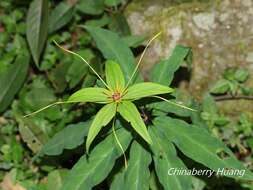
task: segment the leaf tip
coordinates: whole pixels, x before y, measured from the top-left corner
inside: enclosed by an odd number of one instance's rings
[[[147,141],[150,146],[151,144],[152,146],[153,142],[149,134],[148,133],[148,137]]]
[[[162,34],[162,30],[161,30],[153,37],[156,38]]]
[[[90,144],[87,140],[86,143],[86,151],[87,155],[89,155],[90,149]]]

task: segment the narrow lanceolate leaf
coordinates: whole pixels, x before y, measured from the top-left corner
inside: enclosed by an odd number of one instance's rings
[[[135,100],[150,96],[158,95],[161,94],[165,94],[173,92],[173,89],[169,87],[155,83],[149,82],[144,82],[142,83],[134,84],[128,88],[126,93],[123,97],[123,99],[128,100]]]
[[[90,121],[86,122],[81,122],[76,124],[72,124],[68,126],[59,132],[54,135],[43,147],[41,151],[42,154],[49,155],[58,155],[62,153],[64,149],[73,149],[77,147],[83,143],[84,141],[84,137],[87,136],[89,128],[89,127],[91,123]]]
[[[152,141],[150,137],[146,127],[136,107],[132,102],[128,101],[122,101],[118,106],[117,110],[120,114],[126,121],[130,122],[131,125],[134,129],[144,140],[150,144],[152,143]]]
[[[115,160],[122,154],[122,152],[117,143],[113,134],[110,134],[107,138],[94,148],[94,149],[88,157],[85,155],[79,159],[79,160],[71,170],[69,174],[65,180],[65,182],[60,190],[91,190],[94,186],[98,184],[105,179],[110,172],[114,165]],[[117,136],[120,140],[120,142],[124,151],[126,150],[131,140],[131,135],[128,131],[122,128],[116,131]]]
[[[151,81],[159,83],[165,85],[170,85],[174,76],[174,74],[179,68],[183,62],[183,61],[188,59],[191,57],[192,53],[190,48],[184,47],[179,45],[177,46],[176,46],[172,53],[172,54],[168,59],[164,60],[157,64],[156,64],[152,70],[151,77]]]
[[[49,11],[48,4],[48,0],[34,0],[30,5],[28,12],[27,19],[26,34],[29,46],[35,63],[37,67],[39,66],[39,62],[40,56],[43,50],[45,42],[47,37],[48,31],[48,9]]]
[[[4,111],[11,103],[14,97],[19,90],[22,85],[23,84],[27,74],[29,62],[29,55],[19,55],[16,59],[15,61],[7,70],[0,74],[0,112]]]
[[[64,26],[71,21],[72,17],[73,17],[74,9],[74,4],[69,2],[61,2],[60,4],[56,6],[56,8],[52,10],[52,13],[49,18],[49,33],[52,33],[56,31]]]
[[[245,170],[245,174],[241,177],[237,175],[228,175],[232,173],[228,171],[226,177],[231,177],[240,179],[253,180],[253,174],[248,170],[238,161],[230,150],[220,141],[214,137],[205,130],[199,127],[187,124],[186,122],[176,119],[169,118],[164,116],[165,117],[159,117],[154,121],[154,125],[162,129],[167,138],[171,141],[176,144],[179,149],[187,156],[201,163],[206,166],[215,171],[219,171],[223,168],[227,170]]]
[[[127,82],[130,78],[134,70],[135,66],[135,60],[133,54],[126,43],[115,33],[108,30],[96,27],[86,26],[85,27],[85,28],[90,34],[94,39],[97,45],[97,46],[103,54],[103,55],[106,59],[110,59],[114,60],[118,63],[119,63],[123,71],[126,80]],[[140,80],[140,76],[138,76],[139,78],[138,79]]]
[[[176,150],[174,146],[171,142],[169,142],[165,135],[159,130],[159,126],[152,126],[149,130],[150,134],[152,138],[153,142],[151,149],[153,153],[153,157],[155,165],[155,170],[160,182],[163,186],[165,190],[190,190],[191,188],[191,178],[190,176],[178,175],[170,175],[173,173],[173,169],[177,169],[181,170],[183,169],[187,169],[183,162],[181,160],[177,155]]]
[[[125,185],[126,189],[137,190],[149,190],[149,185],[147,182],[149,181],[150,173],[149,169],[149,165],[151,162],[151,156],[149,152],[140,144],[136,141],[135,140],[131,146],[130,153],[130,158],[128,163],[129,165],[125,174]]]
[[[112,88],[113,91],[119,91],[123,90],[123,89],[125,85],[125,81],[124,76],[120,67],[117,63],[111,60],[110,60],[106,62],[105,68],[106,78],[106,82],[110,88]]]
[[[109,101],[107,94],[109,94],[109,91],[103,88],[99,88],[91,87],[89,88],[84,88],[80,90],[79,90],[73,94],[69,97],[68,101],[73,102],[86,102],[103,103],[108,103]]]
[[[88,153],[89,149],[89,148],[92,142],[95,138],[101,129],[103,127],[107,125],[112,119],[115,115],[116,113],[116,103],[111,103],[106,105],[102,108],[99,111],[96,115],[90,127],[87,138],[86,143],[86,150]]]

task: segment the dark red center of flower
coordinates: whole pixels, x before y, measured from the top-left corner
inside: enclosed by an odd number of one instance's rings
[[[113,101],[119,101],[121,98],[121,94],[118,92],[116,92],[112,94],[112,97]]]

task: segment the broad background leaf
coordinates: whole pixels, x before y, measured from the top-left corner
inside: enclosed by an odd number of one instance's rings
[[[103,54],[103,55],[106,59],[110,59],[114,60],[118,63],[119,63],[124,74],[126,80],[127,82],[130,78],[134,70],[135,66],[135,60],[133,54],[126,43],[115,33],[108,30],[96,27],[87,26],[83,26],[90,34],[94,39],[97,45],[97,46]],[[138,74],[138,80],[140,80],[140,76]]]
[[[30,5],[28,12],[26,24],[27,24],[26,29],[26,35],[27,39],[30,49],[32,55],[35,63],[38,68],[39,68],[39,59],[44,47],[48,32],[48,11],[49,9],[48,4],[48,0],[34,0]]]
[[[33,81],[29,86],[29,91],[27,88],[28,86],[24,86],[27,91],[22,90],[19,96],[19,101],[20,99],[18,106],[20,110],[22,110],[23,115],[24,114],[28,114],[37,110],[52,103],[57,101],[57,99],[54,93],[54,91],[45,84],[44,81],[39,78],[37,78],[33,80]],[[39,118],[46,118],[50,120],[51,121],[55,121],[58,119],[62,120],[63,113],[59,106],[54,106],[39,113],[34,117]]]
[[[47,180],[48,180],[47,185],[47,190],[60,190],[60,189],[62,186],[64,179],[66,176],[68,172],[68,170],[64,169],[58,169],[60,170],[55,170],[49,173]]]
[[[155,175],[155,170],[153,170],[150,175],[149,184],[149,186],[150,190],[159,190],[163,188],[161,184],[159,182],[156,173]]]
[[[150,154],[139,142],[135,141],[134,141],[131,146],[130,153],[130,158],[128,164],[129,164],[127,169],[125,173],[125,183],[124,187],[127,189],[136,190],[149,190],[149,186],[148,181],[150,176],[149,165],[150,164],[152,159]]]
[[[107,138],[94,148],[88,158],[86,155],[85,155],[79,159],[79,160],[71,170],[64,183],[61,190],[89,190],[96,185],[105,179],[110,172],[114,165],[115,160],[122,154],[121,150],[120,150],[113,134],[111,133]],[[117,130],[116,133],[124,150],[127,148],[132,138],[130,133],[123,128]]]
[[[19,90],[22,86],[26,78],[28,69],[30,57],[27,52],[27,54],[17,56],[17,57],[14,63],[6,70],[2,73],[0,75],[0,112],[4,111],[11,103],[14,97]]]
[[[73,57],[73,60],[66,74],[66,80],[69,84],[69,87],[72,88],[79,84],[82,79],[83,79],[85,75],[89,74],[89,69],[87,65],[82,60],[78,59],[75,57]],[[88,49],[83,49],[79,51],[76,52],[83,57],[83,58],[89,62],[91,62],[95,57],[94,53],[89,49],[87,48]],[[87,80],[85,77],[85,81]]]
[[[67,73],[71,65],[67,62],[63,61],[61,63],[57,64],[56,65],[53,69],[49,71],[48,77],[51,82],[52,83],[54,88],[57,93],[63,93],[67,86],[67,80],[66,75],[69,73]]]
[[[177,147],[187,156],[198,162],[199,162],[213,170],[216,171],[221,168],[246,169],[235,157],[231,151],[220,141],[214,137],[206,130],[196,126],[187,124],[186,122],[177,119],[173,119],[168,117],[162,116],[164,117],[158,117],[154,122],[155,126],[160,128],[169,140],[176,144]],[[253,174],[248,170],[246,170],[245,175],[239,179],[253,180]],[[224,154],[224,157],[221,155]]]
[[[111,15],[111,20],[108,26],[109,30],[114,32],[118,34],[120,36],[127,36],[131,34],[130,28],[128,24],[127,20],[125,16],[122,12],[116,12],[112,14]]]
[[[173,113],[179,116],[186,117],[192,116],[193,114],[197,114],[197,112],[194,112],[190,110],[183,108],[178,105],[173,104],[166,102],[157,102],[149,104],[149,108],[153,108],[153,114],[157,116],[161,115],[165,115],[169,113]],[[179,103],[175,100],[171,99],[170,101],[177,104]]]
[[[120,3],[124,1],[122,0],[105,0],[105,5],[110,6],[116,6],[120,4]]]
[[[48,27],[49,31],[49,33],[52,33],[56,31],[64,26],[70,22],[73,16],[74,10],[74,4],[69,1],[65,1],[67,2],[62,2],[55,7],[52,11],[52,13],[50,14]]]
[[[124,180],[125,182],[124,178],[125,172],[127,170],[123,169],[121,169],[123,170],[118,173],[114,175],[113,180],[110,186],[110,190],[114,190],[123,189],[122,187],[124,187]]]
[[[187,169],[183,162],[181,161],[179,157],[177,157],[177,153],[175,148],[173,144],[169,142],[161,131],[158,130],[159,126],[153,126],[148,129],[152,138],[153,143],[151,147],[152,152],[154,153],[153,156],[155,166],[155,170],[160,182],[163,186],[165,190],[189,190],[191,186],[191,178],[190,176],[176,175],[168,175],[168,172],[170,168],[183,169]]]
[[[98,15],[103,13],[104,9],[104,0],[79,0],[77,6],[78,10],[83,13],[93,15]]]
[[[48,137],[46,133],[30,119],[21,118],[19,124],[19,132],[24,142],[26,142],[28,146],[34,153],[38,153],[46,142],[48,141]]]
[[[144,35],[136,36],[138,35],[133,36],[132,35],[123,37],[122,38],[129,47],[131,47],[135,48],[141,45],[147,38],[148,37]]]
[[[101,18],[89,20],[85,22],[85,25],[89,26],[98,27],[103,27],[109,24],[111,20],[111,18],[107,15],[106,14],[101,17]]]
[[[62,153],[64,149],[72,149],[77,147],[83,143],[85,138],[87,135],[91,121],[86,121],[88,122],[82,122],[75,124],[71,124],[59,132],[54,135],[43,147],[41,151],[41,154],[52,155],[58,155]]]
[[[189,62],[192,55],[191,49],[189,48],[178,45],[178,46],[175,47],[171,55],[168,59],[162,61],[154,66],[151,73],[151,81],[165,85],[170,85],[174,76],[174,74],[179,68],[184,61],[185,60],[189,60]]]

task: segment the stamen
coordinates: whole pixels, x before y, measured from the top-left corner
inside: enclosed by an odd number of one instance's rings
[[[193,109],[178,103],[176,103],[172,101],[171,101],[159,96],[150,96],[152,97],[160,99],[166,102],[174,105],[182,108],[185,109],[195,112],[197,112],[197,110]]]
[[[141,56],[131,76],[123,92],[127,89],[131,82],[131,81],[135,75],[142,60],[148,48],[152,42],[154,40],[159,36],[160,36],[162,32],[161,31],[158,33],[150,40],[149,41],[141,55]]]
[[[25,117],[29,117],[36,114],[49,108],[56,105],[62,104],[73,103],[77,103],[75,102],[70,101],[66,101],[64,102],[55,102],[44,107],[40,109],[29,114],[23,116],[25,119]]]

